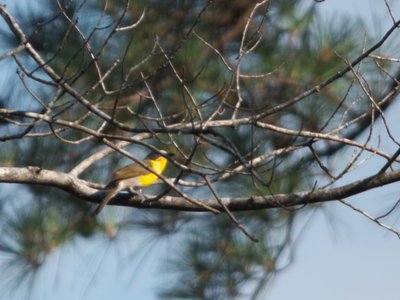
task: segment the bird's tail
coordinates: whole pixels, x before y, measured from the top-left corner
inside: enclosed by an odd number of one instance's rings
[[[119,191],[118,187],[113,187],[115,188],[110,189],[107,194],[102,201],[93,212],[91,215],[94,216],[98,215],[104,207]]]

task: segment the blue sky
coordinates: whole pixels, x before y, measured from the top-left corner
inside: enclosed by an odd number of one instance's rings
[[[400,240],[393,234],[388,232],[358,213],[338,202],[333,202],[324,205],[324,209],[318,212],[308,225],[298,244],[294,263],[286,270],[277,276],[266,296],[267,300],[279,299],[281,300],[298,299],[316,300],[359,299],[368,300],[379,299],[392,300],[399,299],[400,289],[398,278],[400,274]],[[372,0],[327,0],[319,5],[322,13],[327,16],[346,14],[360,16],[365,20],[369,31],[378,32],[387,29],[392,25],[390,17],[387,12],[384,1]],[[365,210],[371,214],[377,216],[388,210],[400,197],[400,185],[396,183],[383,188],[379,188],[370,192],[347,199],[351,203]],[[353,173],[351,178],[362,178],[375,171],[381,166],[381,162],[370,162]],[[386,115],[388,120],[398,120],[400,106],[398,102]],[[399,216],[388,221],[391,226],[400,227]],[[397,149],[389,143],[384,145],[385,150],[392,153]],[[395,1],[387,1],[395,8],[393,12],[398,12],[399,2],[394,5]],[[384,132],[382,124],[378,122],[377,132]],[[392,121],[391,128],[398,128],[398,124]],[[400,139],[400,132],[395,132],[396,137]],[[399,18],[399,12],[394,16]],[[380,19],[382,23],[375,22]]]

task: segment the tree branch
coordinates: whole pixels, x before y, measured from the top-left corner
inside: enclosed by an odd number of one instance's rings
[[[329,189],[317,189],[309,191],[285,194],[280,194],[261,196],[239,197],[221,197],[220,199],[229,210],[234,211],[247,211],[274,208],[283,208],[322,202],[332,201],[349,197],[381,186],[400,181],[400,171],[393,171],[393,172],[375,175],[354,182],[343,186]],[[86,201],[99,204],[107,192],[92,188],[93,184],[66,173],[33,167],[20,168],[12,167],[0,167],[0,182],[32,184],[38,184],[62,189],[67,192]],[[126,193],[119,193],[109,204],[114,205],[141,208],[163,209],[204,212],[206,209],[190,203],[183,197],[164,196],[156,201],[143,201],[143,196],[133,196]],[[204,199],[200,201],[206,205],[224,213],[224,209],[218,201],[214,199]],[[144,195],[146,199],[151,199],[155,195]]]

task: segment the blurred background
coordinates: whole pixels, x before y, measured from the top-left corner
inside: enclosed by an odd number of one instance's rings
[[[3,234],[0,240],[0,295],[7,299],[184,299],[397,299],[400,289],[397,285],[400,263],[397,258],[400,248],[398,237],[340,202],[317,204],[294,210],[275,209],[237,214],[241,222],[261,241],[255,244],[245,237],[227,217],[216,217],[205,214],[109,207],[95,220],[81,218],[92,206],[59,190],[42,187],[0,183],[0,224]],[[214,50],[218,50],[232,64],[237,61],[243,27],[254,4],[237,1],[221,1],[212,4],[205,1],[133,1],[126,13],[125,26],[138,20],[145,9],[145,17],[137,29],[111,35],[112,29],[124,10],[125,1],[42,1],[3,1],[10,13],[16,18],[36,49],[83,94],[96,100],[97,106],[116,116],[121,122],[145,130],[157,117],[158,109],[167,115],[166,122],[186,122],[187,116],[181,114],[188,104],[181,84],[166,65],[172,60],[206,114],[214,109],[214,99],[223,98],[229,104],[224,113],[232,112],[236,95],[229,92],[233,81],[231,73]],[[350,0],[292,1],[272,1],[257,17],[263,30],[262,42],[242,64],[242,73],[273,73],[268,78],[244,81],[243,93],[246,97],[240,116],[249,116],[268,99],[268,105],[275,105],[298,94],[303,88],[316,85],[344,67],[340,54],[351,60],[378,41],[393,23],[387,7],[398,18],[400,5],[395,1]],[[64,118],[86,117],[79,106],[68,96],[59,96],[60,90],[50,84],[21,75],[21,63],[44,81],[51,81],[25,53],[17,53],[17,59],[0,60],[0,107],[37,111],[41,108],[40,101],[31,101],[35,97],[49,103],[56,98],[55,114]],[[60,143],[59,139],[39,139],[30,138],[6,140],[0,151],[0,166],[38,166],[67,172],[89,155],[101,150],[103,146],[98,139],[79,144]],[[252,178],[237,176],[216,185],[221,195],[243,196],[255,192],[290,192],[313,188],[316,179],[321,184],[330,182],[311,165],[302,162],[299,153],[268,162],[261,171],[268,175],[273,169],[277,176],[267,188],[254,187]],[[325,123],[354,78],[346,78],[322,92],[317,105],[314,98],[267,120],[293,128],[313,130]],[[374,217],[390,213],[383,222],[395,228],[399,225],[397,204],[400,188],[396,183],[346,199]],[[238,130],[221,129],[220,133],[228,137],[241,153],[259,154],[289,145],[295,141],[244,126]],[[175,139],[184,153],[198,146],[194,157],[197,164],[223,167],[234,165],[234,159],[216,147],[197,143],[179,136]],[[377,118],[369,143],[390,154],[399,147],[385,136],[385,127],[398,128],[399,103],[396,99],[385,112],[387,125]],[[99,61],[103,70],[109,70],[118,59],[123,59],[106,82],[109,89],[120,88],[118,107],[114,107],[115,94],[110,95],[98,86],[90,90],[96,81],[97,71],[82,42],[82,36],[90,40],[93,53],[101,50]],[[81,178],[105,184],[115,166],[123,166],[130,160],[112,154],[84,171]],[[336,182],[336,187],[370,175],[382,168],[382,158],[364,155],[350,173]],[[383,72],[377,72],[372,61],[364,64],[364,71],[374,93],[378,94],[389,85]],[[344,147],[323,158],[333,170],[342,170],[355,152]],[[0,48],[2,53],[19,46],[7,25],[2,19]],[[398,57],[398,34],[395,34],[378,52]],[[78,22],[81,33],[65,35],[74,28],[60,14],[60,7]],[[0,121],[0,132],[2,136],[20,133],[18,126]],[[166,135],[145,142],[160,148],[173,148]],[[360,125],[354,138],[361,142],[369,137],[368,125]],[[87,138],[81,133],[65,132],[52,127],[66,139],[74,140]],[[158,39],[172,59],[167,62],[153,46]],[[146,147],[134,145],[128,149],[142,159],[146,153]],[[145,82],[149,84],[159,105],[157,110],[149,100]],[[198,198],[210,196],[210,190],[187,191]],[[96,128],[101,122],[88,116],[85,125]],[[254,149],[253,142],[241,142],[250,135],[262,142]],[[363,101],[348,104],[360,111],[368,107]],[[250,46],[260,33],[256,27],[247,42]],[[118,127],[109,127],[107,133],[124,135]],[[398,67],[395,62],[386,68],[397,75]],[[338,116],[348,116],[343,107]],[[178,170],[172,169],[167,175],[174,176]],[[398,139],[400,132],[395,130],[391,133]],[[203,39],[216,48],[206,47]],[[196,180],[193,175],[184,179]]]

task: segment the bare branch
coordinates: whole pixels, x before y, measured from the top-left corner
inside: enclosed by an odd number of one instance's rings
[[[317,189],[298,193],[278,194],[267,196],[237,197],[221,197],[220,199],[229,210],[234,211],[243,211],[275,208],[290,207],[337,200],[346,198],[381,186],[400,181],[400,171],[393,171],[393,172],[375,175],[351,183],[340,187],[328,189]],[[65,173],[43,169],[36,167],[17,168],[13,167],[0,167],[0,182],[37,184],[56,187],[65,190],[73,195],[90,202],[96,203],[100,203],[107,192],[100,192],[90,187],[92,184]],[[188,202],[186,198],[169,196],[164,196],[156,201],[143,201],[142,197],[131,196],[121,193],[109,203],[115,205],[145,208],[166,209],[205,212],[210,211],[207,207],[220,211],[224,211],[223,207],[219,204],[218,200],[205,199],[199,200],[204,204],[204,208],[196,203]],[[145,195],[146,199],[150,200],[156,196]]]

